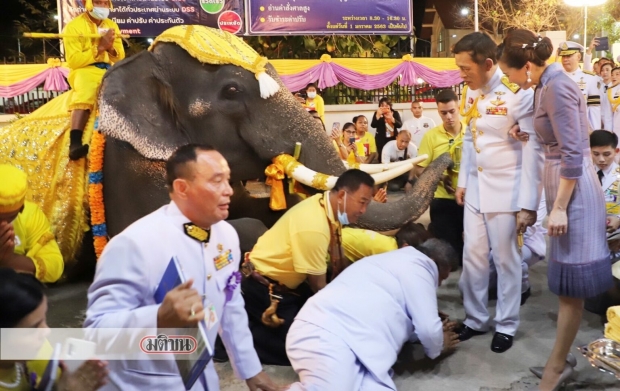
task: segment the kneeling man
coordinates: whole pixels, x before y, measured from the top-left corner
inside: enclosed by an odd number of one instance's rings
[[[436,289],[450,273],[450,267],[456,258],[456,253],[448,243],[431,238],[416,249],[410,246],[394,251],[365,258],[347,268],[325,288],[308,300],[295,319],[289,331],[286,342],[286,351],[294,369],[301,379],[290,387],[290,391],[305,390],[397,390],[389,373],[403,344],[408,341],[421,341],[427,356],[434,358],[458,344],[458,336],[452,330],[455,324],[439,318],[437,304]]]

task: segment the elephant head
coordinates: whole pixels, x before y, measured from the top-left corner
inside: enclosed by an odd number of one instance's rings
[[[266,71],[280,86],[279,91],[267,99],[261,98],[259,84],[254,74],[240,66],[227,64],[213,65],[200,62],[177,44],[161,42],[153,48],[117,63],[104,77],[99,98],[99,128],[107,137],[104,166],[106,215],[109,234],[114,235],[136,220],[169,201],[164,181],[164,162],[177,147],[189,143],[207,143],[219,150],[229,163],[235,192],[230,209],[230,218],[255,217],[270,225],[282,214],[268,211],[268,200],[251,198],[240,184],[244,181],[265,178],[264,170],[275,156],[292,153],[297,142],[302,144],[299,162],[318,172],[338,176],[346,169],[333,147],[323,127],[307,113],[284,86],[271,64],[266,66]],[[429,204],[440,176],[449,163],[449,158],[445,157],[431,164],[417,184],[413,194],[393,203],[372,205],[359,225],[378,230],[393,229],[422,214]],[[295,195],[286,195],[289,207],[298,200]]]

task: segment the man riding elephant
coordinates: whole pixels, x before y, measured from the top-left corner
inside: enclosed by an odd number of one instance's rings
[[[63,32],[66,58],[70,71],[68,79],[73,91],[69,107],[71,114],[71,137],[69,156],[73,161],[86,156],[89,149],[87,144],[82,144],[83,132],[97,98],[98,88],[105,72],[114,63],[123,59],[125,55],[118,25],[108,17],[112,5],[110,0],[86,0],[85,6],[86,11],[67,24]],[[100,35],[102,38],[88,38],[83,35]]]

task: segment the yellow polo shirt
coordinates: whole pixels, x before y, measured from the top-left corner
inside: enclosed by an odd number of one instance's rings
[[[259,273],[291,288],[295,289],[306,280],[306,275],[321,275],[326,273],[330,240],[330,222],[334,228],[338,230],[338,223],[334,221],[328,197],[329,191],[308,198],[289,209],[276,223],[273,227],[260,237],[250,254],[250,259]],[[324,204],[325,208],[320,204],[321,200]]]
[[[428,154],[428,158],[422,162],[418,163],[419,166],[425,168],[434,160],[444,153],[449,152],[451,145],[457,142],[462,142],[462,138],[466,128],[465,122],[461,119],[461,132],[455,137],[446,131],[442,124],[429,130],[423,137],[418,150],[418,155]],[[451,199],[455,199],[455,195],[447,192],[443,184],[440,180],[433,198]],[[453,186],[456,186],[456,182],[457,176],[452,178]]]
[[[367,131],[362,137],[356,138],[355,142],[358,150],[358,155],[366,157],[373,153],[377,152],[376,142],[374,136]]]
[[[342,246],[344,255],[349,261],[354,262],[365,257],[395,250],[398,248],[396,240],[394,237],[384,235],[374,231],[369,230],[346,227],[342,229]]]
[[[51,229],[50,223],[40,208],[32,202],[26,201],[23,210],[12,223],[15,234],[15,246],[14,251],[16,254],[25,256],[34,261],[36,273],[35,274],[36,278],[42,282],[48,283],[55,282],[60,278],[64,269],[64,262],[59,248]]]

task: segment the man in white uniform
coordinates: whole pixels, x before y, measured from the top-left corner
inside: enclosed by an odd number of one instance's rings
[[[604,87],[602,82],[598,76],[592,72],[586,71],[582,71],[579,67],[579,62],[582,58],[583,46],[577,43],[570,41],[560,43],[558,50],[558,55],[562,57],[561,61],[565,72],[572,80],[576,82],[582,92],[587,104],[588,121],[592,131],[600,129],[612,130],[611,106],[604,92]]]
[[[207,316],[207,337],[213,347],[218,331],[226,347],[237,375],[245,380],[250,390],[279,390],[263,371],[254,348],[239,284],[238,268],[240,257],[238,236],[233,228],[223,220],[227,217],[232,189],[229,185],[230,170],[224,156],[207,145],[187,145],[178,149],[167,162],[167,178],[171,202],[134,223],[110,241],[99,260],[94,281],[88,292],[88,309],[84,326],[88,328],[175,328],[194,327]],[[148,356],[143,360],[114,360],[109,363],[111,383],[102,390],[116,389],[112,384],[124,391],[163,390],[180,390],[185,389],[174,360],[149,360]],[[169,291],[159,305],[155,302],[154,293],[172,257],[177,258],[188,281]],[[191,390],[219,390],[219,380],[211,361]]]
[[[463,150],[456,194],[457,203],[464,206],[464,237],[463,270],[459,284],[463,296],[466,315],[460,334],[461,341],[488,332],[490,324],[490,316],[488,311],[489,253],[492,247],[495,265],[498,271],[498,299],[495,320],[495,333],[491,346],[492,351],[502,353],[510,348],[519,324],[519,310],[521,287],[521,261],[517,241],[517,232],[524,232],[526,227],[534,224],[542,190],[541,178],[544,158],[532,125],[533,91],[520,89],[509,83],[496,63],[497,46],[488,35],[478,32],[466,35],[453,48],[456,63],[467,86],[463,99],[462,115],[468,125],[463,141]],[[512,139],[509,135],[509,131],[514,124],[519,124],[521,131],[529,134],[529,141],[523,142]]]
[[[454,325],[446,320],[442,323],[438,313],[436,289],[449,274],[451,265],[456,259],[456,254],[448,243],[431,238],[416,249],[409,246],[393,251],[365,258],[351,265],[325,288],[308,300],[297,316],[287,336],[286,348],[289,359],[300,380],[291,386],[290,391],[323,391],[327,390],[358,391],[397,390],[389,372],[403,344],[420,340],[427,357],[437,358],[442,351],[452,349],[458,342],[458,336],[451,330]]]
[[[431,118],[421,115],[423,114],[423,110],[420,102],[414,100],[411,104],[411,110],[414,117],[404,122],[401,130],[409,130],[412,136],[412,141],[418,148],[425,133],[429,130],[435,127],[435,122]]]

